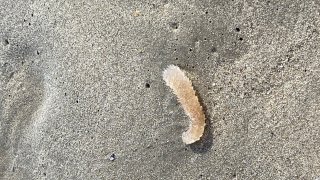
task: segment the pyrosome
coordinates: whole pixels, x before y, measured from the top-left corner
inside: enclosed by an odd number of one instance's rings
[[[190,118],[190,124],[188,130],[182,134],[182,139],[185,144],[191,144],[199,140],[202,136],[204,131],[205,123],[205,115],[202,107],[199,102],[198,98],[194,89],[193,88],[192,83],[182,70],[177,66],[173,65],[169,65],[163,72],[163,78],[166,83],[166,85],[170,87],[175,95],[176,95],[178,100],[181,104],[185,112]]]

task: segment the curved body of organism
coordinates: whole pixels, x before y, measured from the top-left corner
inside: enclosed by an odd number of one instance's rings
[[[190,80],[181,69],[177,66],[173,65],[169,65],[168,68],[163,71],[163,78],[166,83],[166,85],[170,87],[173,91],[173,93],[177,96],[178,100],[181,104],[185,112],[189,117],[191,121],[188,130],[182,134],[182,139],[185,144],[191,144],[199,140],[202,136],[204,131],[205,123],[205,115],[197,97],[194,89]]]

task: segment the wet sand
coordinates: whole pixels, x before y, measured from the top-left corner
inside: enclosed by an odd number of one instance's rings
[[[235,0],[215,2],[207,1],[196,2],[178,1],[77,1],[16,1],[2,0],[0,7],[0,179],[316,179],[320,177],[320,105],[320,43],[319,38],[320,18],[319,13],[320,3],[315,1],[257,2]],[[184,145],[180,136],[188,127],[188,118],[174,95],[162,80],[162,72],[169,64],[175,64],[185,71],[191,80],[205,110],[207,127],[201,141],[191,145]]]

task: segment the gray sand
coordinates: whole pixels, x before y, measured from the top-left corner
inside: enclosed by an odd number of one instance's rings
[[[313,179],[320,178],[320,76],[320,1],[246,1],[239,0],[217,1],[140,1],[90,1],[0,0],[0,179]],[[174,64],[185,70],[192,81],[204,107],[208,123],[203,140],[190,146],[183,145],[181,135],[188,125],[188,118],[172,93],[162,80],[161,73],[169,64]]]

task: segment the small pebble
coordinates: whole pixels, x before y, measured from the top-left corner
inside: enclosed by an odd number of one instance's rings
[[[109,158],[110,161],[114,161],[115,159],[115,154],[111,154]]]

